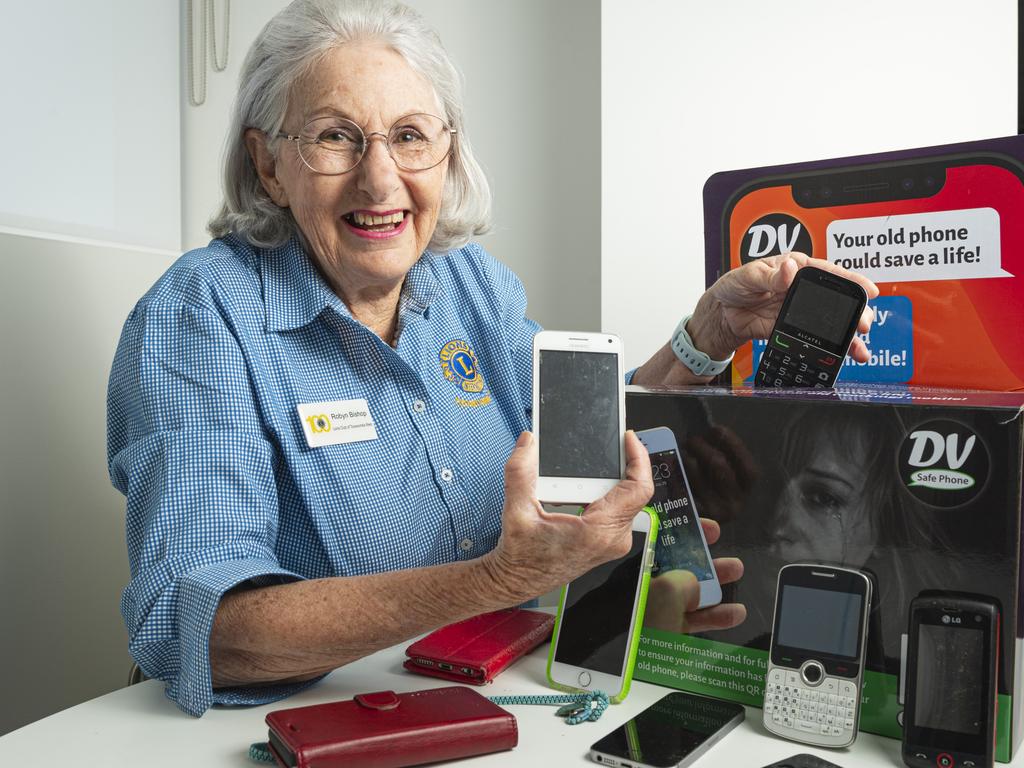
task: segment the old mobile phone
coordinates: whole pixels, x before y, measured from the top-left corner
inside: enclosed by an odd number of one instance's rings
[[[669,694],[614,731],[593,744],[589,755],[591,759],[604,765],[635,768],[681,768],[689,765],[699,758],[724,736],[743,721],[745,714],[744,706],[683,692],[675,692]]]
[[[618,337],[606,334],[542,331],[533,338],[533,417],[534,433],[538,441],[540,468],[536,494],[542,502],[588,504],[601,497],[619,482],[624,473],[625,400],[621,342]]]
[[[624,557],[600,564],[562,588],[547,665],[547,677],[552,686],[561,690],[580,691],[602,690],[610,693],[611,702],[619,702],[628,695],[642,623],[653,558],[657,517],[652,508],[647,507],[633,519],[631,550]]]
[[[660,526],[652,575],[676,569],[686,569],[695,574],[700,588],[700,608],[721,603],[722,592],[700,521],[692,493],[683,467],[674,433],[666,426],[636,432],[637,436],[649,452],[655,491],[650,503],[658,514]]]
[[[763,767],[766,768],[842,768],[836,764],[814,755],[806,753],[800,753]]]
[[[903,744],[903,761],[912,768],[993,766],[1000,631],[1000,610],[995,599],[981,595],[951,592],[923,592],[910,603]]]
[[[865,290],[855,282],[815,267],[804,267],[798,271],[784,301],[777,320],[762,354],[754,382],[756,387],[790,387],[825,388],[833,386],[839,373],[867,301]]]
[[[871,598],[871,583],[868,577],[856,570],[815,564],[793,564],[782,567],[779,572],[763,712],[764,725],[770,732],[792,740],[824,747],[846,747],[855,740],[859,724],[860,694]]]

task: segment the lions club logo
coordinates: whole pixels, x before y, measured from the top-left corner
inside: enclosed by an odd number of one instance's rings
[[[441,350],[439,356],[442,370],[445,378],[456,384],[464,391],[468,393],[480,393],[484,387],[484,381],[474,354],[467,342],[460,340],[454,340],[447,343]]]

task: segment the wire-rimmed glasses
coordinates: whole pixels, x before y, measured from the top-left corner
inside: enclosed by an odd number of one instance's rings
[[[386,133],[375,131],[367,134],[354,122],[338,116],[319,117],[308,122],[297,136],[280,131],[279,137],[296,143],[299,155],[305,165],[316,173],[327,175],[341,175],[355,168],[366,153],[370,138],[376,135],[384,139],[388,151],[398,167],[407,171],[427,170],[440,164],[450,153],[456,132],[439,117],[422,112],[399,117]]]

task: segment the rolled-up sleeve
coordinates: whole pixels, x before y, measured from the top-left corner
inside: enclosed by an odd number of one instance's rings
[[[299,575],[282,568],[275,553],[278,525],[278,499],[274,477],[275,447],[262,424],[258,404],[240,346],[227,320],[213,307],[195,306],[183,301],[143,299],[128,318],[114,359],[108,391],[108,461],[112,484],[127,497],[126,527],[131,579],[123,594],[121,608],[130,636],[130,652],[146,675],[164,680],[167,694],[184,711],[197,717],[213,704],[258,704],[276,700],[310,684],[212,690],[209,638],[218,603],[226,591],[247,581],[257,586],[299,579]]]

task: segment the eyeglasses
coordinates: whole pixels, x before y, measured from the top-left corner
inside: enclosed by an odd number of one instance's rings
[[[308,122],[297,136],[281,132],[277,136],[295,142],[301,159],[314,172],[326,175],[339,175],[354,170],[368,150],[370,137],[379,136],[384,139],[388,152],[399,168],[409,171],[427,170],[440,164],[450,153],[456,131],[448,126],[441,118],[428,114],[416,113],[399,118],[386,133],[374,131],[367,134],[355,123],[344,118],[333,116],[318,118]]]

